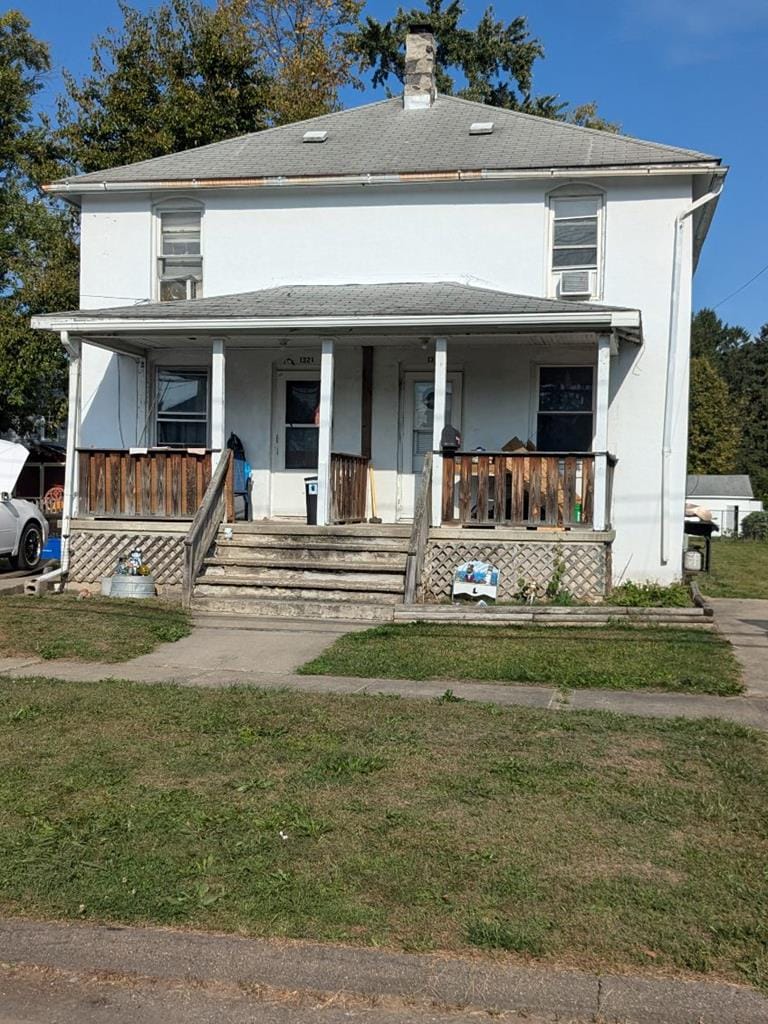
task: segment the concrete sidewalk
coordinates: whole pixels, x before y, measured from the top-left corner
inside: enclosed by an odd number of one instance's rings
[[[322,652],[335,638],[351,631],[369,628],[369,624],[319,621],[254,619],[200,616],[191,635],[174,643],[163,644],[150,654],[125,662],[113,664],[30,658],[0,658],[0,676],[17,677],[43,676],[75,681],[99,681],[113,677],[143,683],[167,683],[206,688],[220,688],[233,685],[252,685],[267,688],[285,688],[315,693],[360,694],[387,694],[419,699],[434,699],[449,690],[465,700],[496,703],[501,706],[525,706],[557,710],[600,710],[646,717],[722,718],[741,724],[768,730],[768,693],[729,697],[643,691],[573,690],[565,694],[555,686],[444,680],[421,681],[297,675],[296,668]]]
[[[768,600],[708,598],[708,602],[715,611],[715,626],[733,645],[736,656],[742,665],[747,696],[768,698]]]
[[[38,989],[46,977],[52,982],[70,976],[69,995],[90,980],[109,980],[115,993],[128,984],[146,992],[198,993],[210,997],[248,993],[278,1008],[293,1009],[293,1020],[302,1019],[302,1009],[343,1009],[346,1013],[329,1015],[328,1021],[356,1019],[355,1014],[378,1024],[409,1020],[476,1020],[478,1014],[525,1014],[537,1020],[621,1021],[630,1024],[763,1024],[768,1018],[768,999],[748,987],[706,981],[557,969],[516,963],[502,956],[421,955],[289,941],[273,941],[163,929],[10,921],[0,922],[0,961],[7,970],[2,985]],[[221,1015],[217,1017],[177,1019],[246,1020],[254,1017]],[[287,1016],[259,1012],[258,1020],[281,1021]],[[122,1020],[109,1012],[109,1002],[98,1019]],[[324,1015],[314,1012],[311,1019],[322,1021]],[[79,1016],[50,1018],[89,1020]],[[134,1014],[133,1020],[153,1019]]]

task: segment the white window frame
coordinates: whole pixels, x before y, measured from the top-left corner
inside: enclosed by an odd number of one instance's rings
[[[182,449],[201,447],[210,448],[211,424],[211,371],[209,366],[203,365],[172,365],[158,364],[154,366],[153,383],[154,387],[152,420],[155,445],[165,447]],[[162,372],[183,374],[188,373],[201,374],[205,375],[206,383],[205,437],[203,445],[171,445],[165,442],[160,442],[158,426],[161,421],[159,405],[159,377]],[[170,417],[165,422],[202,422],[197,417],[186,420],[181,417]]]
[[[152,292],[154,300],[158,302],[162,301],[161,296],[162,262],[163,258],[162,245],[162,214],[171,213],[194,212],[200,216],[200,281],[194,297],[199,298],[204,295],[205,281],[205,262],[204,258],[205,244],[204,232],[205,228],[205,208],[203,203],[195,199],[182,197],[161,200],[152,208],[154,223],[152,264],[153,286]],[[188,283],[187,298],[191,298]]]
[[[541,411],[539,407],[541,388],[541,369],[561,369],[588,368],[592,369],[592,404],[591,408],[592,426],[590,433],[590,443],[586,451],[590,452],[593,448],[593,442],[596,406],[597,368],[595,362],[587,360],[577,361],[570,361],[541,363],[535,364],[533,396],[529,436],[534,439],[534,443],[539,447],[538,428],[538,418]],[[559,415],[569,415],[571,414],[549,410],[546,414]],[[579,413],[578,415],[586,415],[586,413]]]
[[[588,269],[593,276],[591,290],[583,296],[585,301],[602,299],[604,292],[605,215],[606,199],[605,191],[591,184],[580,183],[559,186],[548,192],[546,197],[547,215],[545,266],[545,279],[546,295],[555,298],[560,298],[559,291],[560,279],[564,270],[573,270]],[[596,267],[581,267],[555,268],[553,264],[556,211],[558,201],[593,199],[597,201],[597,210]],[[566,301],[578,301],[572,296],[565,296]]]

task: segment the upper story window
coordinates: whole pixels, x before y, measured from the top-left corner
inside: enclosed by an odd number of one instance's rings
[[[201,231],[202,212],[199,206],[175,206],[164,207],[159,212],[158,296],[161,301],[199,298],[202,294],[202,264]]]
[[[569,188],[550,195],[551,224],[551,260],[550,271],[551,293],[564,299],[592,298],[599,297],[601,290],[601,242],[602,194],[587,188]]]

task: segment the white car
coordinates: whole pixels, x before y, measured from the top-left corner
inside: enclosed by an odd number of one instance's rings
[[[25,500],[12,498],[11,495],[29,453],[23,445],[0,440],[0,557],[8,557],[14,569],[32,570],[40,564],[44,545],[48,536],[48,523],[35,504]]]

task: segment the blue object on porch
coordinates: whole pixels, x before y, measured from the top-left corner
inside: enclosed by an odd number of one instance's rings
[[[61,555],[61,537],[49,537],[41,552],[41,558],[44,560],[56,560],[60,561]]]
[[[250,464],[246,461],[243,443],[236,434],[231,433],[227,442],[227,447],[233,451],[233,489],[235,501],[235,519],[239,518],[237,511],[237,498],[243,498],[243,519],[249,520],[249,493],[248,484],[252,471]]]

